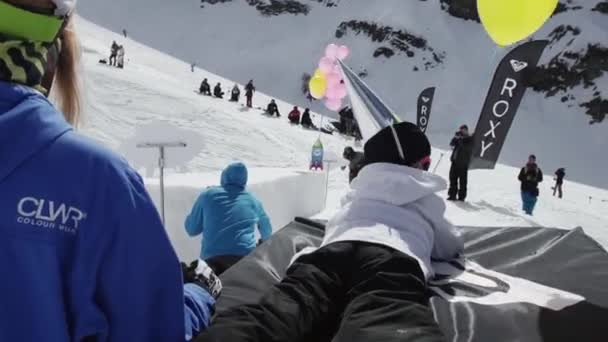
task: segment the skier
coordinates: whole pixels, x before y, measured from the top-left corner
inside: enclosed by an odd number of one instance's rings
[[[117,67],[122,69],[123,67],[124,69],[124,61],[125,51],[123,46],[121,44],[118,48],[117,55]]]
[[[430,164],[430,145],[425,135],[413,124],[405,122],[384,129],[371,138],[364,147],[366,164],[342,201],[342,207],[329,222],[325,230],[325,237],[319,249],[306,249],[295,256],[282,281],[268,290],[257,303],[228,309],[217,314],[211,326],[197,338],[195,342],[240,341],[306,341],[308,337],[320,331],[335,331],[334,341],[446,341],[429,306],[428,280],[434,273],[430,258],[449,261],[463,253],[463,242],[445,217],[445,206],[436,193],[446,188],[446,183],[441,177],[425,172]]]
[[[194,73],[195,71],[196,63],[192,63],[190,64],[191,70],[191,72]]]
[[[537,166],[535,155],[530,155],[526,166],[521,169],[518,178],[521,183],[521,193],[523,205],[523,211],[529,215],[533,215],[533,211],[537,202],[537,199],[539,195],[538,183],[542,182],[543,178],[542,170]]]
[[[457,199],[460,201],[465,201],[467,194],[468,172],[473,146],[473,136],[469,135],[468,126],[463,124],[455,134],[455,135],[449,145],[454,149],[451,156],[451,165],[449,177],[450,179],[450,184],[448,194],[448,200],[453,201]]]
[[[301,118],[301,125],[306,128],[314,128],[314,125],[312,121],[309,108],[306,108]]]
[[[266,114],[273,116],[276,114],[277,118],[281,116],[275,101],[273,98],[270,103],[268,105],[266,110]]]
[[[235,84],[231,91],[231,97],[230,101],[233,102],[238,102],[240,97],[240,90],[237,84]]]
[[[349,146],[344,149],[343,154],[343,158],[349,161],[349,183],[351,183],[357,176],[364,163],[364,154],[360,152],[356,152],[353,148]],[[343,166],[342,169],[344,170],[347,166]]]
[[[10,31],[5,31],[6,25],[0,25],[0,36],[10,36],[11,40],[0,40],[0,51],[13,51],[0,54],[0,63],[6,70],[0,73],[0,272],[0,341],[158,341],[167,342],[184,341],[208,324],[215,300],[211,294],[219,295],[219,283],[197,273],[193,283],[184,285],[178,259],[154,205],[139,175],[119,156],[77,133],[72,127],[78,124],[81,105],[79,84],[80,68],[76,30],[72,15],[76,0],[12,0],[0,2],[0,23],[11,22]],[[55,100],[46,99],[52,87]],[[50,42],[42,44],[39,39],[46,36]],[[61,113],[52,103],[61,103]],[[52,54],[57,58],[46,58]]]
[[[207,78],[205,78],[202,82],[199,89],[199,93],[203,95],[211,96],[211,92],[209,83],[208,82]]]
[[[245,190],[248,176],[247,167],[242,163],[232,163],[221,174],[221,186],[208,188],[199,196],[185,222],[186,231],[191,236],[203,235],[200,259],[204,261],[219,275],[256,248],[255,232],[257,227],[263,241],[267,240],[272,233],[272,227],[261,203],[254,195]]]
[[[563,192],[562,188],[563,184],[563,181],[566,175],[565,170],[565,168],[559,168],[555,173],[555,180],[556,182],[554,187],[553,188],[553,196],[555,197],[557,192],[560,199],[563,197]]]
[[[254,94],[256,90],[255,86],[253,84],[253,80],[250,80],[245,87],[247,103],[246,102],[247,107],[252,108],[252,99]]]
[[[221,83],[218,82],[214,88],[213,95],[217,98],[223,99],[224,92],[222,90]]]
[[[300,121],[300,118],[301,114],[297,106],[294,106],[293,110],[288,114],[288,118],[290,122],[290,123],[294,124],[299,125]]]
[[[109,65],[112,66],[116,66],[116,60],[119,46],[118,45],[116,42],[117,41],[113,41],[111,48],[111,54],[109,60]]]

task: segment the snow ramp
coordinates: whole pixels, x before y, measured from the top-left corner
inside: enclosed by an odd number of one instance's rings
[[[449,341],[495,342],[506,341],[606,341],[608,309],[608,253],[579,228],[569,231],[551,228],[496,228],[460,227],[466,245],[466,261],[433,264],[438,275],[429,283],[432,293],[431,304],[435,317]],[[320,245],[324,231],[324,224],[303,219],[296,219],[221,276],[224,288],[215,310],[220,312],[232,307],[256,302],[270,286],[280,281],[293,255],[304,248]],[[326,341],[320,337],[309,340]],[[329,332],[318,332],[322,337]]]

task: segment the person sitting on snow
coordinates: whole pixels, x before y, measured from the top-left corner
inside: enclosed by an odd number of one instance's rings
[[[223,99],[224,92],[222,90],[221,83],[218,82],[214,88],[213,95],[217,98]]]
[[[294,106],[293,110],[288,114],[288,119],[290,122],[290,123],[298,125],[300,122],[300,118],[301,114],[297,106]]]
[[[199,93],[203,95],[211,96],[210,86],[206,77],[202,82],[199,89]]]
[[[237,84],[235,84],[231,91],[231,97],[230,101],[233,102],[238,102],[240,97],[240,90]]]
[[[248,176],[247,167],[242,163],[238,162],[229,165],[221,174],[221,186],[208,188],[198,198],[185,222],[185,227],[188,234],[193,237],[202,234],[203,238],[200,259],[204,261],[219,275],[254,250],[257,245],[255,235],[256,227],[259,231],[262,241],[268,240],[272,232],[272,226],[261,202],[251,193],[245,190]]]
[[[279,117],[281,116],[276,103],[274,99],[272,99],[270,103],[268,105],[265,113],[271,116],[277,115],[275,116]]]
[[[312,121],[309,108],[306,108],[301,118],[301,125],[306,128],[314,128],[314,125]]]
[[[296,255],[283,280],[268,290],[257,303],[231,308],[216,315],[211,326],[197,338],[196,342],[306,341],[311,335],[320,331],[335,331],[334,341],[446,341],[434,317],[429,301],[428,279],[434,274],[430,259],[451,261],[464,251],[463,242],[445,216],[445,204],[437,193],[447,188],[446,182],[439,176],[429,173],[431,147],[427,138],[413,123],[404,122],[383,129],[364,145],[365,164],[342,201],[342,206],[326,226],[324,238],[319,249],[305,249]]]

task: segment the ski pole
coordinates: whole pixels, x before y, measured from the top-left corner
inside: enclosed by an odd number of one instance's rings
[[[433,169],[433,174],[435,174],[437,169],[441,162],[443,158],[444,154],[445,153],[441,153],[440,158],[438,162],[435,166],[434,171]]]

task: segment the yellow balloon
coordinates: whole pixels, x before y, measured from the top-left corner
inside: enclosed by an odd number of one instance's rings
[[[501,46],[507,46],[520,41],[528,37],[541,28],[554,12],[558,4],[558,0],[477,0],[477,6],[480,18],[485,29],[494,42]]]
[[[321,99],[324,96],[327,89],[327,81],[325,77],[315,76],[310,79],[309,84],[309,89],[312,96],[317,99]]]
[[[319,69],[318,69],[314,72],[313,77],[325,77],[325,74]]]

